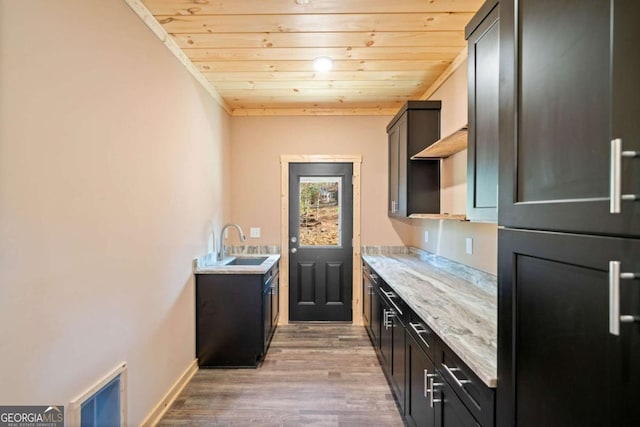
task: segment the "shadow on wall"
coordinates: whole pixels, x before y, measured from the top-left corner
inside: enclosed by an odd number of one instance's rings
[[[412,220],[408,219],[389,218],[392,226],[398,236],[401,240],[404,246],[412,246]]]

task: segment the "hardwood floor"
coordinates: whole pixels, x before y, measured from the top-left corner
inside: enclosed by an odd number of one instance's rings
[[[298,325],[279,326],[263,364],[259,369],[202,369],[197,373],[162,419],[158,426],[349,426],[404,426],[403,422],[389,387],[364,328],[350,325]]]

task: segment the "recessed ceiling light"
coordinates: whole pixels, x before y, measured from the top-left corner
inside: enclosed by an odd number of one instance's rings
[[[319,57],[314,59],[313,62],[314,69],[319,72],[326,72],[331,70],[333,66],[333,60],[332,58],[323,56],[324,57]]]
[[[311,1],[309,0],[295,0],[296,3],[300,5],[308,4]]]

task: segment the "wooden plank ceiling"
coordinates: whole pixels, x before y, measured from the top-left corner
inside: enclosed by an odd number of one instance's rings
[[[441,74],[465,48],[464,27],[484,0],[141,0],[146,7],[223,99],[226,109],[236,115],[300,114],[393,114],[407,99],[420,99]],[[313,69],[312,60],[321,56],[333,57],[335,67],[329,72],[318,72]]]

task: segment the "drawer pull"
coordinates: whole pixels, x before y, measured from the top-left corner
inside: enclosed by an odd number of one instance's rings
[[[456,383],[460,388],[464,388],[464,384],[467,384],[472,382],[471,380],[465,379],[458,379],[454,372],[458,372],[461,371],[460,368],[455,367],[449,368],[446,364],[442,363],[442,365],[447,372],[451,375]]]
[[[397,306],[393,300],[395,298],[397,298],[397,295],[392,292],[387,292],[383,290],[382,289],[383,294],[389,299],[389,301],[399,313],[400,315],[404,315],[403,314],[402,310]]]
[[[426,346],[428,348],[430,348],[430,346],[426,340],[422,336],[422,334],[429,332],[425,329],[423,327],[421,324],[417,323],[410,322],[409,324],[412,329],[413,329],[420,339]],[[419,327],[420,329],[417,328]]]

